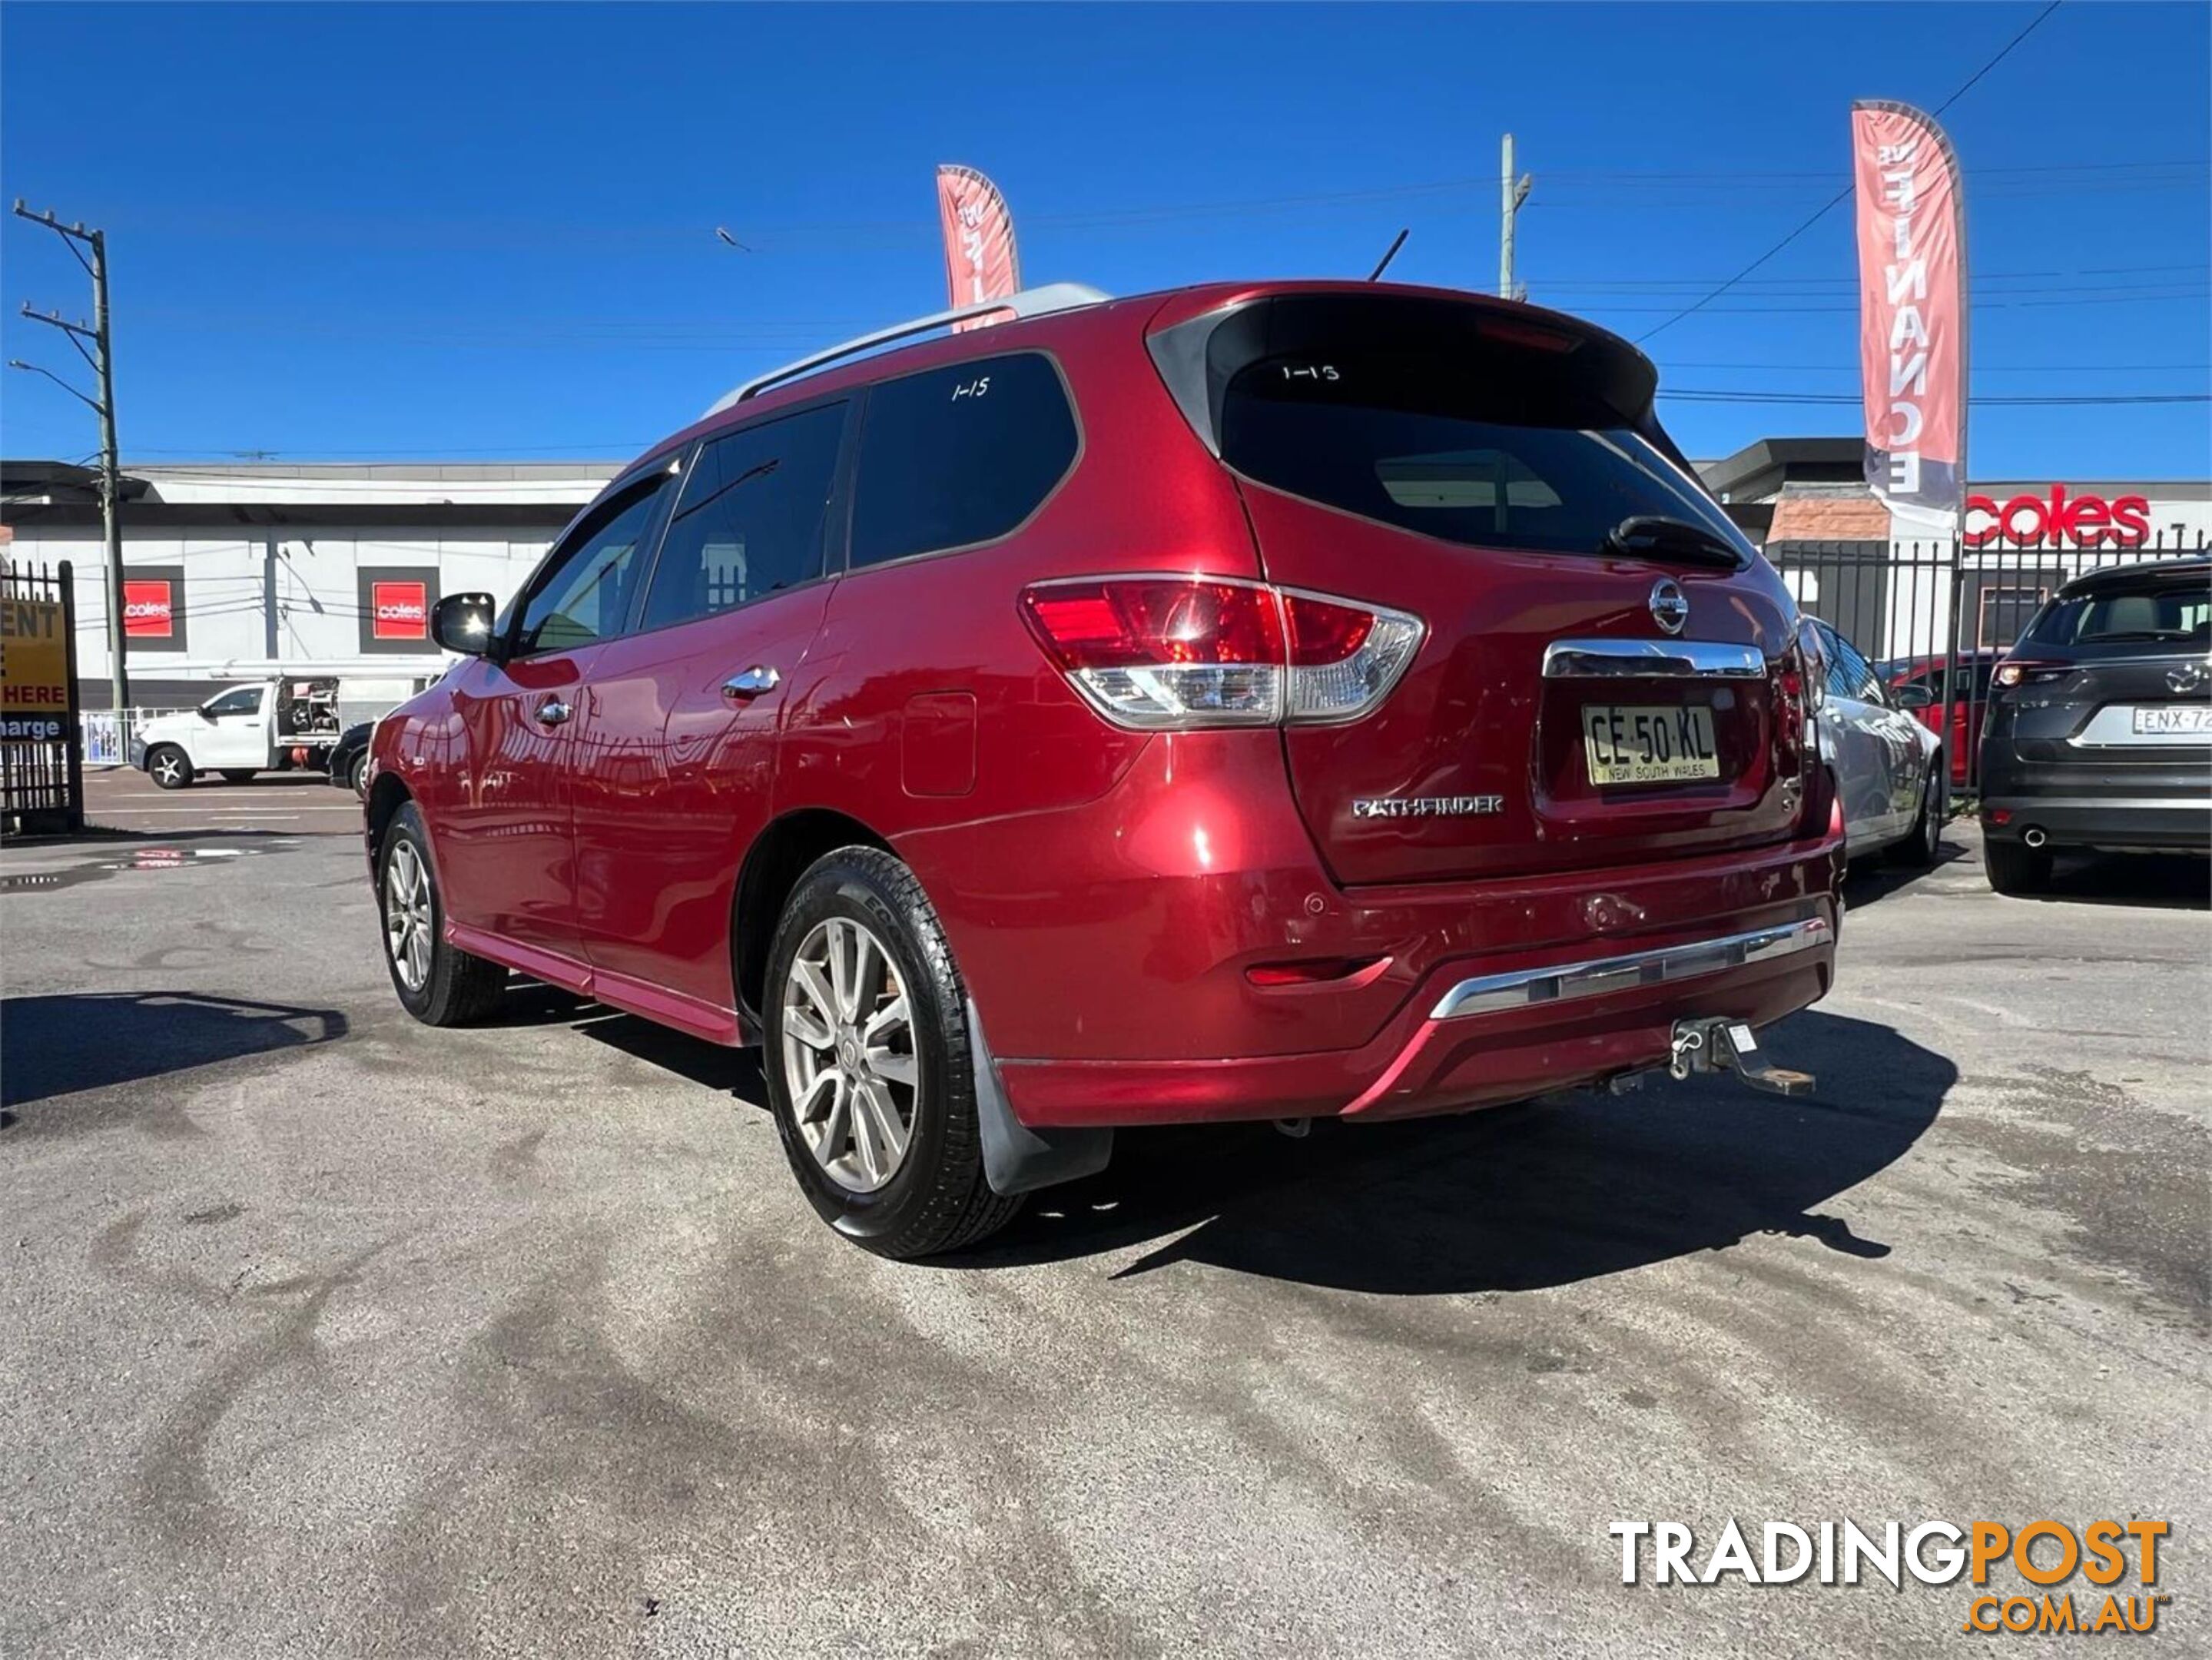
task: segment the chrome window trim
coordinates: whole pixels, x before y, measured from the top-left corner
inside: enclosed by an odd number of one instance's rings
[[[1671,983],[1752,964],[1772,961],[1833,944],[1833,930],[1826,920],[1813,919],[1618,957],[1467,979],[1451,987],[1434,1006],[1429,1018],[1441,1020],[1593,997],[1639,987]]]
[[[1541,673],[1547,679],[1585,678],[1763,678],[1768,671],[1765,655],[1756,646],[1693,640],[1646,638],[1580,638],[1555,641],[1546,647]]]

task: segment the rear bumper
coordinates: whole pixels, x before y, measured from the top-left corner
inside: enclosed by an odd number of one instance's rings
[[[2031,830],[2040,830],[2051,845],[2064,847],[2102,846],[2189,850],[2212,849],[2212,767],[2203,753],[2131,754],[2093,749],[2075,753],[2068,745],[2063,759],[2049,758],[2050,745],[2033,746],[1995,733],[1983,745],[1979,821],[1986,836],[1998,841],[2023,839]]]
[[[1550,873],[1366,886],[1340,886],[1322,865],[1287,788],[1279,742],[1269,733],[1206,733],[1157,740],[1094,802],[1049,814],[986,818],[893,838],[930,896],[981,1017],[1013,1116],[1031,1127],[1079,1127],[1346,1114],[1382,1117],[1515,1100],[1665,1061],[1676,1018],[1724,1015],[1760,1025],[1816,1000],[1830,982],[1841,835]],[[1788,954],[1729,956],[1717,940],[1816,921],[1828,931]],[[1437,1017],[1438,1004],[1472,981],[1495,993],[1510,978],[1521,1004]],[[1689,948],[1668,970],[1612,962]],[[1807,809],[1827,819],[1826,792]]]
[[[1545,961],[1505,970],[1481,958],[1443,964],[1375,1039],[1352,1050],[1197,1061],[1001,1061],[1000,1073],[1018,1117],[1036,1128],[1130,1126],[1181,1122],[1316,1116],[1383,1120],[1501,1104],[1660,1065],[1667,1060],[1675,1022],[1693,1016],[1722,1016],[1761,1026],[1820,999],[1833,982],[1834,903],[1823,897],[1798,918],[1728,935],[1686,939],[1603,958],[1554,950]]]
[[[2212,806],[2201,793],[2194,800],[2172,797],[2070,796],[2034,794],[1983,796],[1978,815],[1987,839],[2019,842],[2032,830],[2041,830],[2049,845],[2059,847],[2107,847],[2212,851]]]

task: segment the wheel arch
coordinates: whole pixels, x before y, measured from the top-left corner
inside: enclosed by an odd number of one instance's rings
[[[368,848],[373,866],[380,852],[384,833],[402,806],[415,798],[402,780],[391,772],[380,775],[371,789],[365,807]]]
[[[778,917],[800,877],[819,858],[842,846],[861,845],[896,854],[887,838],[850,814],[823,806],[788,811],[771,822],[753,842],[743,858],[732,897],[730,931],[733,985],[741,1020],[757,1031],[764,994],[769,950]]]

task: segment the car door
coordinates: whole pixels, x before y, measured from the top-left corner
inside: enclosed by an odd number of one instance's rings
[[[268,729],[264,715],[270,690],[266,684],[236,687],[203,704],[201,713],[208,718],[204,730],[192,746],[195,766],[204,769],[261,769],[270,765]]]
[[[498,659],[477,659],[458,672],[452,696],[465,757],[432,827],[449,913],[465,950],[466,930],[480,930],[506,947],[495,954],[540,977],[580,990],[587,982],[575,919],[570,763],[583,683],[605,642],[623,634],[675,478],[665,463],[625,480],[570,530],[517,599]]]
[[[843,518],[835,507],[849,406],[839,400],[785,414],[704,441],[692,459],[655,562],[635,635],[607,647],[588,672],[574,772],[578,921],[599,997],[726,1043],[738,1040],[730,945],[733,889],[744,850],[772,816],[778,732],[826,607],[829,531]]]
[[[1909,719],[1883,705],[1873,672],[1864,658],[1828,623],[1815,621],[1826,660],[1826,702],[1821,716],[1844,807],[1848,852],[1853,856],[1872,850],[1901,833],[1898,804],[1901,737],[1893,722]]]

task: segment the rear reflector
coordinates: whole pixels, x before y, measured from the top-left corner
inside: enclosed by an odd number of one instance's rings
[[[1306,959],[1251,965],[1245,971],[1247,979],[1254,987],[1271,989],[1328,985],[1356,989],[1373,982],[1391,960],[1387,957],[1346,958],[1342,958]]]
[[[1422,637],[1423,625],[1413,616],[1332,596],[1287,591],[1238,578],[1144,576],[1054,581],[1032,586],[1021,595],[1024,617],[1043,649],[1079,693],[1111,721],[1139,729],[1193,729],[1215,726],[1357,720],[1379,704],[1407,666]]]

